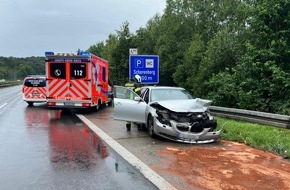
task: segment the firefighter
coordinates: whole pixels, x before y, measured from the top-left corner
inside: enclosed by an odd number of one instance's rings
[[[131,81],[125,84],[125,88],[126,87],[132,90],[137,94],[140,95],[141,91],[141,77],[139,75],[135,75],[131,80]],[[130,131],[131,129],[131,122],[127,121],[126,124],[127,131]],[[133,99],[134,96],[133,93],[131,93],[128,95],[130,99]],[[138,126],[138,130],[142,129],[141,128],[141,124],[137,124]]]

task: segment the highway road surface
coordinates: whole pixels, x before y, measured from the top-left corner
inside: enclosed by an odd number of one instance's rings
[[[113,120],[113,107],[106,107],[96,112],[87,113],[77,112],[65,112],[49,110],[42,104],[37,104],[33,107],[29,107],[21,98],[20,86],[0,89],[0,165],[0,189],[118,189],[199,189],[204,190],[229,189],[252,190],[279,189],[286,190],[290,189],[290,162],[271,153],[255,149],[240,143],[219,140],[215,143],[201,145],[177,143],[160,138],[153,139],[149,137],[146,131],[138,131],[137,127],[133,127],[131,132],[126,131],[125,122]]]
[[[1,170],[0,175],[0,190],[40,190],[44,189],[51,190],[55,189],[59,190],[72,189],[79,190],[83,189],[87,190],[96,189],[158,189],[135,168],[130,165],[110,148],[105,145],[99,137],[95,134],[73,113],[64,113],[59,111],[46,109],[45,104],[36,104],[32,107],[22,100],[21,89],[20,85],[15,87],[3,88],[0,89],[0,166]]]

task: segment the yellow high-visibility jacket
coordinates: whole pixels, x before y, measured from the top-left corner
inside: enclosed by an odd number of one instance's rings
[[[125,87],[127,87],[132,90],[137,94],[140,95],[141,89],[141,88],[137,83],[129,82],[125,84]],[[133,99],[134,98],[134,94],[132,93],[130,93],[130,99]]]

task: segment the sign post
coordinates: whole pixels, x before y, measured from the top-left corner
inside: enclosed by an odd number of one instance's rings
[[[129,64],[129,79],[133,78],[136,75],[140,75],[141,77],[141,84],[158,84],[159,82],[159,56],[157,55],[130,55]]]

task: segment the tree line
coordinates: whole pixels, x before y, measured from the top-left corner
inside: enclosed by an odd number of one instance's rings
[[[160,68],[159,75],[159,85],[181,86],[187,89],[196,97],[211,99],[215,105],[236,108],[285,114],[290,114],[290,0],[171,0],[167,0],[163,15],[155,14],[145,25],[134,32],[129,31],[129,23],[125,22],[115,33],[109,35],[107,39],[90,46],[89,51],[108,60],[110,65],[110,77],[114,84],[122,85],[128,81],[129,65],[129,48],[138,48],[138,54],[149,55],[159,55]]]
[[[44,57],[28,57],[24,58],[8,57],[0,57],[0,79],[4,79],[10,81],[22,80],[28,75],[45,75],[45,64]]]
[[[145,55],[159,55],[159,85],[180,86],[191,92],[193,96],[213,100],[213,105],[283,114],[290,115],[290,0],[167,0],[163,15],[156,14],[142,27],[135,31],[130,31],[128,22],[124,22],[118,31],[109,35],[105,41],[97,42],[89,47],[88,51],[109,61],[110,80],[113,84],[122,85],[128,81],[129,71],[129,48],[138,48],[138,54]],[[0,79],[21,79],[30,74],[45,74],[44,57],[14,58],[0,57]]]

